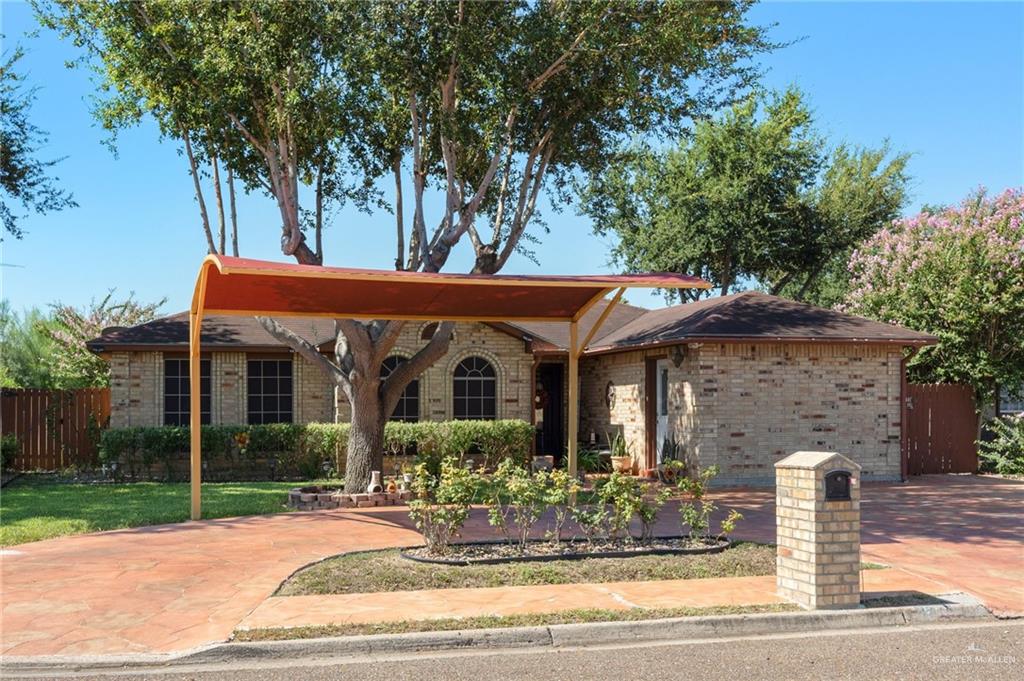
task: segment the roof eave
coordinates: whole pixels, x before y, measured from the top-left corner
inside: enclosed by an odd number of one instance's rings
[[[588,356],[650,349],[687,343],[726,343],[730,344],[749,343],[835,344],[855,344],[884,345],[906,347],[922,347],[936,344],[939,340],[933,337],[928,339],[894,339],[843,337],[791,337],[779,336],[775,337],[759,336],[687,336],[666,340],[641,343],[594,347],[585,350],[583,354]]]

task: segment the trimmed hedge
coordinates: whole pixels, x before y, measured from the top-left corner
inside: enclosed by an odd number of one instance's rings
[[[238,426],[203,425],[201,435],[205,466],[204,477],[229,480],[271,477],[313,479],[324,476],[324,462],[330,462],[337,476],[344,473],[349,423],[311,423]],[[535,430],[531,424],[518,420],[390,423],[385,424],[384,455],[394,456],[414,455],[434,470],[443,458],[472,459],[475,466],[491,467],[508,457],[528,464]],[[112,428],[102,432],[100,443],[100,459],[105,465],[117,462],[117,476],[135,479],[184,479],[188,476],[189,428],[183,426]]]

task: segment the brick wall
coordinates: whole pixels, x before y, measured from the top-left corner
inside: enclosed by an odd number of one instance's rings
[[[163,416],[163,371],[162,352],[114,352],[111,356],[110,364],[111,378],[111,427],[119,428],[137,426],[161,425]]]
[[[774,484],[773,463],[793,452],[806,449],[839,451],[862,465],[865,479],[897,479],[900,474],[900,349],[896,347],[861,345],[765,344],[707,344],[689,351],[678,369],[669,361],[669,426],[702,465],[720,465],[719,483]],[[581,438],[593,430],[600,435],[618,425],[623,428],[639,466],[644,456],[644,358],[655,353],[638,351],[583,359],[581,366]],[[604,400],[608,381],[614,383],[615,400],[611,411]]]
[[[468,356],[478,355],[491,361],[498,375],[497,408],[499,418],[531,419],[533,358],[521,340],[482,324],[459,324],[448,354],[427,370],[419,380],[421,418],[425,420],[446,420],[452,417],[452,374],[456,365]],[[163,425],[163,352],[113,352],[111,358],[111,426],[116,427]],[[211,360],[211,419],[214,424],[245,424],[247,416],[246,354],[242,352],[212,352],[207,355]],[[293,355],[293,406],[295,423],[333,422],[334,387],[331,380],[317,367],[298,355]],[[403,331],[394,352],[409,357],[427,342],[419,339],[424,324],[409,322]],[[342,397],[338,402],[339,420],[349,420],[349,407]]]
[[[420,420],[442,421],[452,419],[452,375],[459,362],[470,356],[479,356],[488,360],[494,367],[497,374],[497,416],[501,419],[521,419],[529,421],[531,417],[533,355],[526,351],[526,344],[521,340],[481,323],[458,323],[448,352],[419,377]],[[426,323],[407,322],[391,354],[409,357],[428,342],[419,338]],[[342,393],[338,390],[338,421],[349,421],[350,409]]]

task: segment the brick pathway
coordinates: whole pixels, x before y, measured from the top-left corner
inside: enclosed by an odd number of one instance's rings
[[[292,572],[305,564],[340,552],[417,543],[418,535],[410,529],[403,508],[368,511],[333,511],[207,521],[83,535],[12,547],[0,554],[0,628],[0,652],[6,655],[91,654],[185,650],[224,638]],[[945,590],[964,590],[973,593],[999,612],[1024,614],[1024,544],[1020,513],[1024,505],[1024,484],[982,478],[924,477],[905,485],[867,486],[863,492],[864,559],[895,565],[915,575],[933,580]],[[744,539],[774,541],[773,493],[747,490],[721,493],[722,504],[739,507],[748,517],[737,534]],[[466,531],[469,537],[490,534],[482,513],[475,513]],[[673,531],[672,520],[664,521],[662,531]]]

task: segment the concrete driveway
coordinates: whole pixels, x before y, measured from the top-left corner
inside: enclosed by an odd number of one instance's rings
[[[76,655],[181,651],[228,638],[238,622],[268,597],[293,571],[313,561],[342,552],[418,543],[403,508],[368,511],[334,511],[203,521],[69,537],[13,547],[0,554],[2,572],[0,652],[6,655]],[[891,565],[954,590],[970,591],[1000,615],[1024,615],[1024,483],[972,477],[939,476],[916,478],[904,485],[866,485],[862,493],[864,559]],[[747,516],[736,535],[749,540],[774,542],[774,494],[769,490],[735,490],[716,494],[722,507],[737,507]],[[466,537],[491,536],[484,514],[476,512],[467,527]],[[668,514],[658,530],[673,533],[675,514]]]
[[[866,484],[862,490],[862,560],[890,565],[949,587],[953,590],[971,593],[980,599],[996,614],[1002,616],[1024,616],[1024,482],[977,476],[916,476],[902,484]],[[774,497],[771,491],[735,490],[717,495],[720,505],[739,508],[746,517],[736,534],[755,541],[775,542]]]

